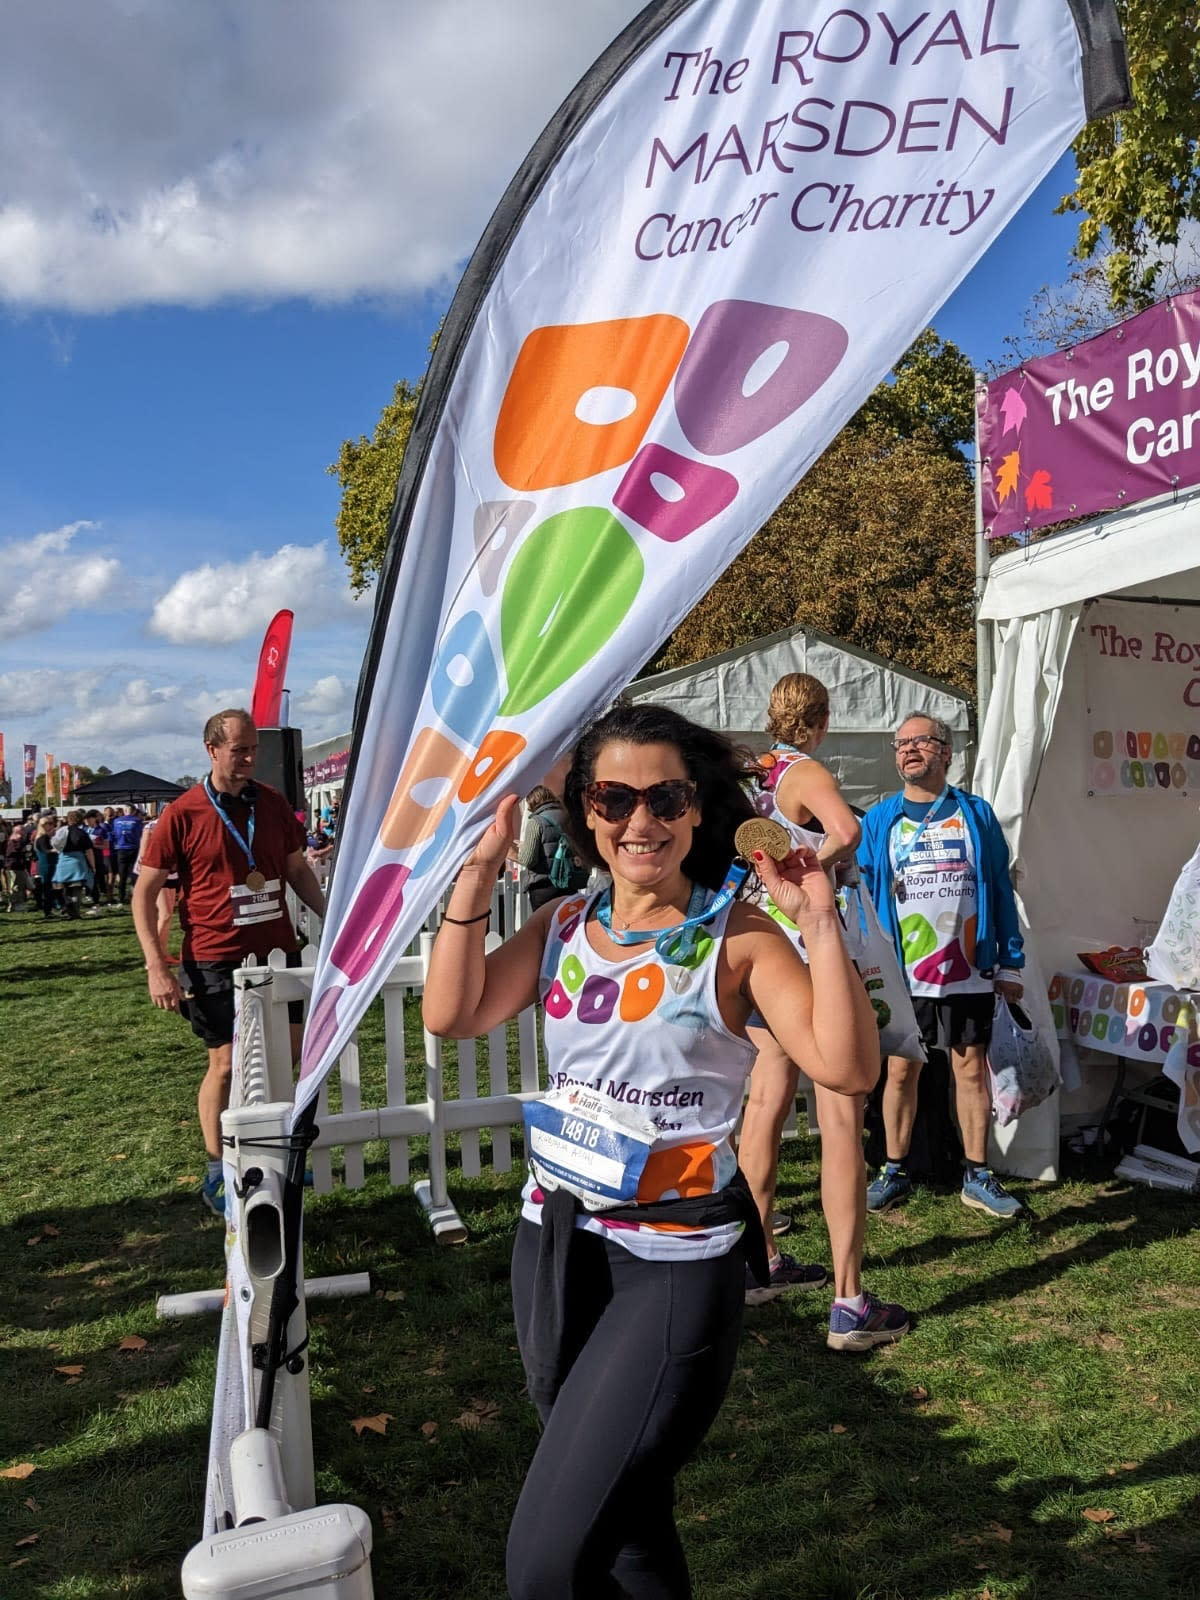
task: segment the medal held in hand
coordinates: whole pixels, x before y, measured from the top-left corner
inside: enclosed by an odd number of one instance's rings
[[[792,849],[791,839],[786,829],[780,824],[768,818],[753,818],[739,825],[734,834],[735,848],[744,859],[751,860],[755,851],[768,855],[777,861],[785,859]]]

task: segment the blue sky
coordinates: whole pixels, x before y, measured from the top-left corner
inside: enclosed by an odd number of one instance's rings
[[[339,0],[261,0],[180,7],[175,0],[46,0],[8,14],[0,84],[0,571],[0,724],[11,774],[26,740],[66,761],[142,768],[171,778],[203,764],[199,730],[212,708],[248,702],[264,625],[280,605],[297,612],[288,683],[306,743],[347,729],[370,617],[370,599],[352,600],[334,534],[338,487],[325,471],[345,437],[370,431],[397,378],[420,376],[430,338],[488,213],[537,131],[606,41],[640,8],[630,0],[503,0]],[[1066,157],[935,320],[979,364],[999,356],[1039,286],[1065,278],[1075,225],[1052,214],[1073,173]],[[520,41],[510,22],[518,11],[532,26]]]

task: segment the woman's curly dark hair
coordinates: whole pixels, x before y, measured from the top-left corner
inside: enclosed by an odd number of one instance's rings
[[[696,785],[701,821],[695,831],[692,847],[682,865],[685,876],[713,890],[720,888],[735,854],[734,833],[740,823],[757,815],[749,791],[756,774],[746,755],[721,734],[705,728],[667,708],[651,703],[615,707],[587,728],[574,749],[564,788],[564,800],[569,834],[579,856],[594,866],[607,869],[585,820],[584,792],[593,780],[597,758],[607,744],[618,741],[637,745],[666,744],[677,748],[689,777]]]

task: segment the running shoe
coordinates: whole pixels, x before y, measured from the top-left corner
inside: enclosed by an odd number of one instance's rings
[[[225,1203],[224,1180],[221,1174],[211,1178],[206,1177],[202,1184],[200,1193],[203,1202],[210,1212],[224,1221],[226,1216]]]
[[[771,1214],[771,1225],[774,1236],[778,1237],[788,1232],[792,1226],[792,1214],[774,1210]]]
[[[908,1314],[902,1306],[879,1301],[868,1293],[864,1296],[866,1303],[861,1313],[856,1313],[848,1307],[834,1303],[831,1312],[826,1343],[829,1348],[840,1351],[864,1351],[881,1344],[896,1342],[909,1331]]]
[[[1027,1212],[1023,1203],[1005,1189],[991,1170],[985,1167],[977,1169],[974,1175],[964,1175],[961,1198],[963,1204],[999,1219],[1009,1219],[1023,1215]]]
[[[906,1201],[912,1193],[913,1185],[908,1175],[901,1170],[889,1171],[885,1165],[867,1187],[867,1209],[871,1212],[883,1212]]]
[[[745,1303],[750,1306],[767,1302],[784,1293],[799,1289],[817,1289],[823,1287],[827,1281],[827,1274],[824,1268],[815,1264],[802,1264],[782,1252],[771,1269],[768,1284],[759,1286],[747,1268],[745,1286]]]

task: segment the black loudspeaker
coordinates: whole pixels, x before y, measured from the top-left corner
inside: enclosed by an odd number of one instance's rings
[[[258,730],[258,750],[254,777],[280,790],[287,799],[293,811],[303,811],[305,807],[302,766],[302,732],[295,727],[263,728]]]

